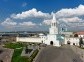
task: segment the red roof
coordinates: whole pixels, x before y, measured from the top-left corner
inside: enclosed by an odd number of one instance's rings
[[[84,32],[77,32],[74,34],[83,35],[84,35]]]

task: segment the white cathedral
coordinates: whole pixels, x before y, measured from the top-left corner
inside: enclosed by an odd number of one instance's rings
[[[16,41],[19,42],[28,42],[39,43],[43,43],[49,45],[58,46],[59,47],[63,44],[77,45],[79,45],[79,37],[76,38],[72,37],[68,37],[71,35],[73,35],[72,32],[68,33],[70,32],[65,33],[64,32],[65,36],[61,36],[61,33],[59,33],[57,22],[56,18],[54,13],[52,13],[53,17],[51,21],[51,27],[49,29],[49,34],[46,35],[46,36],[43,34],[39,34],[39,37],[16,37]],[[62,34],[63,34],[63,33],[62,32]],[[69,36],[67,36],[67,35],[68,35]]]
[[[60,46],[60,42],[57,38],[57,35],[59,35],[58,31],[57,22],[55,15],[56,14],[53,14],[53,18],[51,22],[51,27],[49,29],[49,35],[48,33],[47,38],[45,42],[44,43],[48,45]]]
[[[39,34],[39,38],[35,37],[18,37],[16,38],[17,42],[32,42],[43,43],[49,45],[57,46],[61,46],[61,42],[58,38],[59,33],[58,32],[58,28],[56,18],[54,13],[52,13],[53,17],[51,21],[51,27],[49,29],[49,34],[46,35],[46,36],[43,34]]]

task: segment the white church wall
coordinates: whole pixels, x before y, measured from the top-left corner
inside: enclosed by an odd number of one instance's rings
[[[44,44],[47,39],[47,36],[39,36],[41,37],[41,40]]]
[[[42,43],[41,38],[37,37],[37,38],[28,37],[30,38],[26,37],[16,37],[16,42],[29,42],[38,43]]]
[[[52,28],[53,27],[49,28],[49,34],[58,34],[58,29],[56,27]]]
[[[42,44],[43,42],[44,44],[47,39],[47,35],[46,37],[43,33],[40,33],[39,36],[41,38]]]
[[[56,37],[56,35],[52,35],[51,34],[47,35],[47,41],[46,39],[45,44],[50,45],[50,42],[53,41],[53,46],[60,46],[59,42]]]
[[[54,46],[56,46],[60,47],[61,46],[60,41],[56,40],[56,42],[54,42]]]
[[[79,38],[69,37],[65,37],[65,43],[63,44],[67,44],[67,41],[70,41],[70,45],[74,45],[72,44],[75,43],[75,45],[79,46]]]

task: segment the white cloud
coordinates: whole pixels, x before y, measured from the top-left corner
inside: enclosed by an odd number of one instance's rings
[[[30,21],[29,22],[25,22],[19,23],[19,25],[25,27],[30,27],[28,28],[32,27],[35,27],[36,25],[36,24]]]
[[[67,9],[62,9],[56,13],[56,14],[58,18],[63,17],[71,17],[76,16],[74,17],[79,16],[84,16],[84,5],[79,5],[78,7],[72,8],[67,8],[69,9],[65,8]]]
[[[65,8],[58,11],[55,13],[56,14],[57,22],[60,22],[61,21],[65,22],[65,23],[68,22],[67,25],[69,25],[69,22],[83,22],[83,19],[81,18],[81,15],[82,17],[84,16],[84,5],[79,5],[78,7],[75,7],[75,8]],[[51,19],[48,20],[45,20],[43,21],[43,24],[50,25]],[[52,14],[51,15],[52,15]],[[52,16],[51,16],[52,17]],[[73,25],[73,24],[72,24]],[[83,25],[84,25],[84,24]]]
[[[6,20],[1,23],[1,25],[7,28],[20,27],[24,28],[22,27],[28,28],[32,28],[36,26],[37,24],[30,21],[26,22],[18,22],[20,23],[14,22],[15,21],[9,18],[6,19]]]
[[[60,18],[59,21],[61,21],[61,20],[65,22],[79,22],[83,21],[81,18],[77,17],[73,17],[69,18]]]
[[[17,25],[20,27],[34,27],[38,25],[38,26],[42,26],[43,24],[48,25],[50,25],[52,17],[52,14],[46,13],[40,12],[42,11],[37,11],[37,9],[33,8],[33,9],[26,11],[25,11],[21,13],[9,15],[11,16],[5,20],[5,21],[1,23],[3,26],[5,25],[9,26],[7,25],[12,26],[10,25],[15,26],[16,25],[17,27]],[[67,21],[68,23],[66,24],[69,25],[70,24],[71,25],[69,22],[74,22],[79,22],[83,21],[84,15],[84,5],[79,5],[78,7],[72,8],[68,8],[62,9],[56,12],[55,15],[56,13],[57,23],[59,21],[60,22],[61,21],[66,23]],[[34,21],[39,23],[37,24],[38,23],[33,23],[34,18],[38,19],[39,17],[40,21],[42,22],[38,22],[39,20],[38,21],[36,20]],[[16,20],[21,20],[21,22],[19,22]],[[76,25],[75,23],[74,27]],[[22,21],[23,19],[23,23]],[[18,22],[18,24],[16,23]],[[28,18],[30,19],[27,19]],[[17,22],[14,22],[15,21]]]
[[[9,28],[10,27],[12,27],[18,24],[12,20],[13,19],[7,18],[6,20],[1,23],[1,25]]]
[[[66,22],[80,22],[84,20],[80,17],[82,16],[83,18],[84,14],[84,5],[79,5],[78,7],[72,8],[65,8],[60,10],[55,13],[56,14],[57,22],[59,21],[60,22],[61,21]],[[47,25],[50,25],[51,19],[49,20],[44,20],[43,23]],[[52,15],[52,14],[51,13],[51,15]],[[68,24],[69,23],[67,23],[67,24]]]
[[[58,21],[62,21],[66,23],[67,21],[67,25],[68,25],[76,27],[74,26],[80,26],[80,22],[82,22],[81,26],[84,26],[84,5],[79,5],[78,7],[72,8],[65,8],[60,10],[55,13],[58,20]],[[72,22],[74,23],[71,23]]]
[[[25,1],[23,4],[22,2],[22,7],[28,6],[27,5],[27,3]]]
[[[46,25],[50,25],[51,21],[51,19],[49,20],[44,20],[42,23]]]
[[[47,13],[44,13],[40,11],[36,11],[38,10],[34,8],[32,9],[18,14],[12,14],[11,17],[15,19],[23,19],[32,17],[41,18],[49,18],[51,16]]]

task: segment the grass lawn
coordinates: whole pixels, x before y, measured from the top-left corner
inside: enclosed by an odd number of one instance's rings
[[[22,43],[17,43],[19,42],[15,43],[6,43],[4,47],[12,49],[20,48],[24,46]]]
[[[32,62],[36,55],[37,55],[38,51],[39,50],[35,50],[31,56],[32,57],[27,58],[29,57],[25,57],[21,56],[21,55],[23,48],[25,45],[21,43],[7,43],[7,45],[6,43],[4,47],[7,48],[14,49],[14,52],[12,57],[12,61],[10,62]]]
[[[29,62],[29,58],[27,57],[25,57],[21,56],[21,51],[22,53],[23,48],[19,49],[15,49],[13,54],[12,61],[10,62]]]

